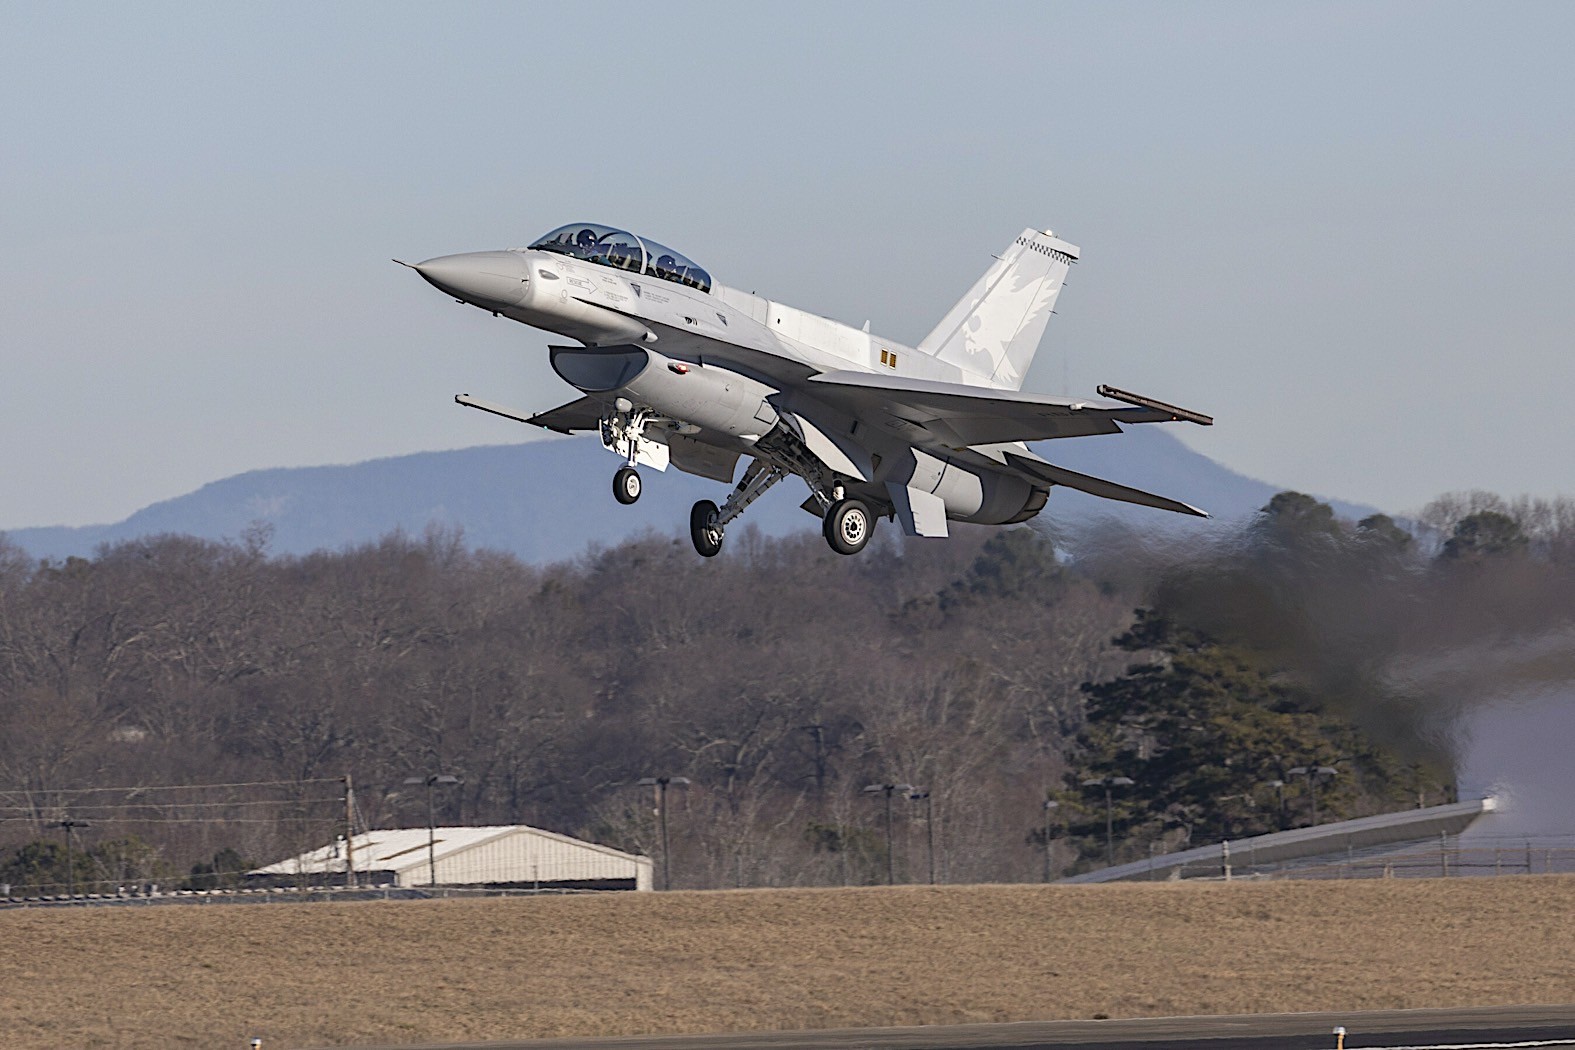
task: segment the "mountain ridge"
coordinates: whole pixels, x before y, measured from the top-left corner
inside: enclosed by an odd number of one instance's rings
[[[141,509],[118,522],[98,525],[28,527],[5,532],[10,541],[40,560],[91,556],[99,546],[167,532],[214,540],[235,540],[259,521],[272,527],[271,551],[294,555],[363,544],[397,529],[417,534],[434,525],[461,529],[470,546],[507,551],[530,563],[544,563],[578,557],[592,544],[614,545],[645,530],[681,536],[695,499],[723,500],[727,486],[671,470],[662,475],[647,469],[645,492],[637,505],[620,507],[608,491],[616,463],[593,438],[576,437],[408,454],[345,465],[267,468],[235,474]],[[1169,433],[1144,427],[1119,436],[1090,437],[1037,444],[1034,449],[1058,465],[1182,499],[1209,510],[1218,524],[1239,520],[1263,506],[1281,487],[1241,475],[1190,449]],[[1134,527],[1167,530],[1200,526],[1198,520],[1105,500],[1057,487],[1040,518],[1059,525],[1085,524],[1109,517]],[[818,520],[799,509],[804,489],[790,478],[762,497],[741,520],[774,537],[816,528]],[[1331,500],[1342,516],[1361,517],[1373,508]]]

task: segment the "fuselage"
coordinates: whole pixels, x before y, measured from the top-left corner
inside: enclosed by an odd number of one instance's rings
[[[650,324],[663,325],[769,354],[814,371],[853,370],[962,383],[971,381],[964,371],[897,342],[816,314],[715,282],[703,290],[647,273],[627,272],[535,248],[441,257],[420,265],[433,283],[472,304],[502,316],[594,346],[660,341]],[[492,262],[498,279],[481,281],[473,288],[461,287],[461,279],[444,280],[440,271],[450,258],[472,267],[479,262]]]
[[[943,499],[948,519],[993,523],[1025,520],[1043,507],[1048,490],[1000,469],[1001,455],[988,449],[918,447],[914,432],[875,430],[817,397],[807,378],[825,372],[850,371],[961,384],[980,382],[960,368],[893,340],[713,281],[708,273],[674,251],[624,232],[590,224],[578,224],[553,231],[528,248],[437,257],[416,267],[429,282],[463,301],[523,324],[567,337],[589,347],[646,346],[651,361],[723,369],[744,378],[735,388],[756,384],[770,396],[771,420],[784,419],[840,482],[876,504],[886,502],[888,485],[917,486]],[[684,412],[667,391],[701,384],[678,380],[658,367],[643,373],[645,399],[658,414],[672,417],[676,432],[741,455],[757,454],[756,443],[769,432],[759,390],[728,391],[753,402],[735,426],[690,428]],[[595,390],[565,373],[555,357],[554,366],[571,385],[608,401],[643,391]],[[758,415],[764,433],[750,433],[748,414]],[[728,419],[737,406],[722,405]]]

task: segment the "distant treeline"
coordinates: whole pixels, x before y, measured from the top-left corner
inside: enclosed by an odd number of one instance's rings
[[[242,856],[261,864],[330,839],[344,824],[332,778],[353,775],[361,819],[374,827],[424,825],[428,796],[406,778],[447,772],[463,782],[433,789],[439,823],[528,823],[660,856],[650,776],[687,777],[668,793],[675,887],[864,883],[887,878],[886,795],[866,787],[894,784],[894,877],[927,879],[930,841],[940,881],[1023,881],[1209,841],[1322,820],[1445,801],[1450,790],[1448,719],[1473,694],[1449,661],[1476,646],[1544,639],[1575,615],[1575,508],[1568,501],[1507,503],[1482,493],[1444,498],[1405,527],[1381,516],[1349,524],[1311,497],[1282,492],[1246,528],[1183,542],[1112,529],[1050,539],[1044,531],[963,529],[950,541],[904,541],[888,527],[861,558],[838,558],[817,537],[768,540],[744,531],[718,560],[697,560],[686,543],[655,536],[592,552],[573,563],[533,568],[442,531],[305,557],[270,557],[263,528],[229,544],[169,536],[114,545],[90,560],[35,563],[0,538],[0,861],[0,881],[47,883],[66,848],[116,857],[113,879],[223,878]],[[163,797],[141,785],[300,784],[262,797],[239,787]]]

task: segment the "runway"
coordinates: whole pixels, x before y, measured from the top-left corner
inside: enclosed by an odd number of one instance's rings
[[[1345,1050],[1526,1050],[1575,1046],[1575,1005],[1458,1009],[1087,1020],[917,1027],[643,1037],[584,1038],[470,1043],[433,1043],[364,1048],[368,1050],[1046,1050],[1075,1047],[1081,1050],[1152,1050],[1159,1045],[1170,1050],[1332,1050],[1337,1044],[1334,1028],[1345,1027]]]

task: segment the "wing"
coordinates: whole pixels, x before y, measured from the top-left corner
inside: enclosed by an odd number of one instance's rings
[[[577,431],[597,430],[605,407],[589,397],[583,397],[577,400],[529,417],[524,422],[565,434]]]
[[[461,394],[455,396],[456,403],[506,418],[566,434],[576,431],[594,430],[598,428],[603,409],[593,398],[585,397],[543,412],[529,415],[469,395]]]
[[[822,396],[856,415],[868,417],[872,412],[882,413],[926,430],[943,444],[954,447],[1113,433],[1120,433],[1120,424],[1171,421],[1182,417],[1160,408],[1096,399],[1076,399],[917,379],[900,378],[848,371],[834,371],[810,377],[809,384]]]

